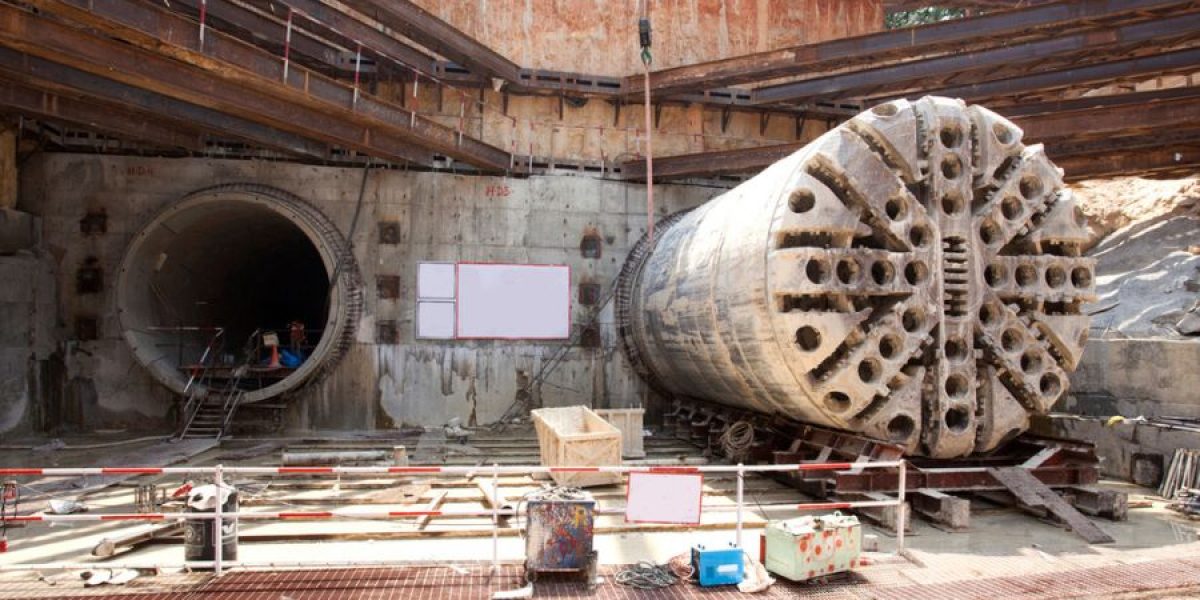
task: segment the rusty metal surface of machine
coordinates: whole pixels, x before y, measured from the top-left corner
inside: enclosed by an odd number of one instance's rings
[[[1088,321],[1081,306],[1094,298],[1093,261],[1080,256],[1088,231],[1058,168],[1048,160],[1041,145],[1024,146],[1021,129],[987,109],[942,97],[884,103],[851,119],[727,193],[691,211],[664,219],[652,244],[644,239],[634,248],[622,272],[617,295],[618,324],[623,347],[634,368],[656,390],[672,398],[697,398],[900,443],[910,454],[947,458],[991,450],[1028,429],[1030,416],[1048,411],[1064,392],[1085,343]]]

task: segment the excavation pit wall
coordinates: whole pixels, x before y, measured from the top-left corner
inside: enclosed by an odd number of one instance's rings
[[[362,289],[362,311],[352,325],[353,337],[335,366],[294,389],[259,403],[284,405],[280,426],[287,429],[363,430],[440,424],[455,416],[480,425],[496,420],[513,404],[526,376],[537,373],[562,345],[558,342],[417,340],[414,334],[416,267],[422,260],[562,264],[571,266],[572,328],[581,328],[594,308],[580,303],[581,286],[607,291],[632,245],[646,230],[644,186],[585,177],[551,176],[518,179],[372,169],[367,181],[357,227],[350,241]],[[345,238],[354,218],[363,170],[271,162],[43,154],[22,168],[22,209],[41,217],[43,251],[53,265],[58,293],[55,315],[40,310],[33,319],[58,324],[57,355],[62,364],[41,387],[30,386],[31,402],[12,403],[12,410],[28,412],[41,405],[46,413],[78,416],[62,419],[65,428],[166,431],[174,426],[179,398],[136,359],[124,334],[117,290],[139,291],[136,282],[121,282],[119,272],[133,240],[148,224],[198,190],[234,183],[268,186],[296,196],[322,213]],[[610,308],[600,316],[596,347],[573,347],[536,393],[547,407],[581,404],[616,408],[641,405],[647,391],[620,356]],[[725,190],[704,186],[656,185],[656,207],[659,217],[701,204]],[[585,259],[582,241],[600,239],[599,257]],[[254,228],[226,232],[214,227],[213,235],[254,236]],[[29,430],[29,418],[10,420]],[[597,256],[590,242],[586,255]]]

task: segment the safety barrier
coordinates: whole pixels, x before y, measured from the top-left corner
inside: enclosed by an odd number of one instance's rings
[[[630,466],[551,467],[541,466],[425,466],[361,467],[163,467],[37,468],[0,468],[0,476],[173,475],[210,476],[220,490],[227,475],[472,475],[491,474],[491,510],[475,511],[412,510],[351,512],[317,511],[223,512],[219,500],[213,512],[3,515],[2,521],[7,523],[56,522],[153,522],[195,520],[214,520],[214,531],[220,532],[225,520],[249,520],[392,519],[422,517],[492,517],[492,570],[499,569],[499,524],[502,517],[517,516],[517,511],[500,507],[499,475],[592,472],[677,474],[736,473],[736,501],[733,507],[701,505],[702,512],[736,512],[735,545],[743,549],[744,478],[747,473],[786,472],[821,472],[885,468],[898,469],[898,491],[895,499],[846,502],[823,502],[771,505],[760,509],[801,511],[834,510],[896,506],[896,552],[904,549],[906,521],[906,460],[888,461],[860,462],[804,463],[781,465]],[[0,571],[97,568],[159,569],[163,568],[212,569],[218,577],[228,568],[291,568],[333,566],[363,566],[369,563],[361,561],[334,563],[326,561],[266,562],[223,561],[222,535],[213,535],[214,547],[213,561],[186,561],[174,564],[92,563],[33,563],[0,565]],[[596,514],[623,514],[626,508],[597,509]],[[421,566],[408,562],[377,561],[369,564]],[[427,566],[446,566],[442,563],[431,563]]]

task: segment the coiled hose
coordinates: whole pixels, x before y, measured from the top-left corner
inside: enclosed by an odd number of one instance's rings
[[[747,421],[737,421],[726,429],[722,434],[719,440],[723,451],[729,459],[741,462],[746,459],[755,440],[755,433],[753,425]]]

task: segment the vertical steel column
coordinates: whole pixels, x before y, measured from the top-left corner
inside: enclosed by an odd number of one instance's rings
[[[744,476],[743,463],[739,462],[736,477],[736,545],[739,549],[743,549],[743,506],[744,484]]]
[[[901,459],[898,479],[897,534],[896,538],[897,546],[897,554],[904,549],[905,535],[905,531],[907,524],[906,485],[906,475],[907,461]]]
[[[223,482],[223,465],[219,464],[215,466],[214,475],[214,482],[216,490],[216,505],[213,526],[214,560],[213,558],[214,574],[217,578],[222,575],[223,541],[223,521],[222,517],[223,505],[221,496],[224,485]]]
[[[498,478],[499,472],[497,463],[493,463],[492,467],[492,495],[491,499],[492,507],[492,561],[491,572],[494,574],[499,572],[498,545],[499,509]]]

